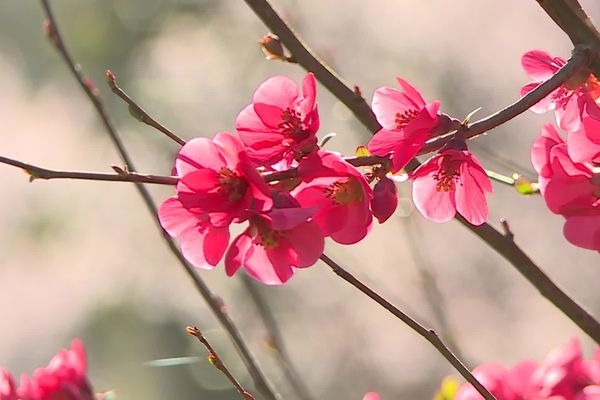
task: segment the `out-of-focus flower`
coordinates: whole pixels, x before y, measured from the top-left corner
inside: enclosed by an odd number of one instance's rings
[[[318,151],[301,162],[298,168],[299,175],[303,181],[292,193],[302,206],[318,210],[312,219],[320,225],[323,234],[342,244],[353,244],[363,239],[369,231],[372,224],[372,214],[370,206],[373,196],[373,192],[361,172],[333,152]]]
[[[600,81],[588,71],[584,70],[574,76],[530,109],[537,113],[554,110],[559,127],[569,133],[580,129],[583,114],[587,114],[593,118],[600,120],[600,108],[597,103],[600,97]],[[546,51],[534,50],[523,54],[521,62],[523,67],[527,73],[534,81],[524,86],[521,90],[522,96],[533,90],[559,70],[566,62],[563,58],[550,56]]]
[[[381,177],[375,185],[373,191],[373,198],[371,202],[371,208],[374,216],[377,218],[379,223],[383,223],[393,214],[397,207],[398,203],[397,189],[394,181],[386,177]]]
[[[480,225],[488,220],[488,209],[485,195],[492,192],[492,185],[481,164],[473,154],[466,150],[460,150],[452,147],[448,147],[431,158],[410,174],[413,181],[413,200],[417,208],[426,218],[439,223],[446,222],[454,218],[457,211],[468,221],[474,225]]]
[[[236,129],[247,150],[250,159],[260,165],[269,166],[283,159],[289,162],[300,159],[305,155],[317,149],[316,133],[319,127],[319,119],[316,98],[316,81],[313,74],[309,72],[304,79],[302,86],[302,95],[300,95],[298,85],[292,80],[283,76],[275,76],[262,83],[255,91],[252,102],[241,111],[236,120]]]
[[[576,163],[569,156],[568,146],[551,125],[545,125],[542,131],[542,135],[535,140],[531,152],[532,162],[539,175],[540,189],[548,207],[551,211],[566,218],[563,232],[567,240],[576,246],[600,252],[600,175],[593,166],[588,163]]]
[[[363,397],[363,399],[361,400],[381,400],[380,396],[375,392],[367,392]]]
[[[277,207],[266,214],[258,214],[250,218],[248,228],[234,240],[227,254],[225,261],[226,272],[231,277],[242,265],[250,276],[266,284],[277,285],[285,283],[293,274],[296,268],[304,268],[314,265],[322,254],[324,247],[324,237],[317,223],[308,219],[315,213],[317,209],[301,208],[297,201],[286,193],[280,193],[277,197]]]
[[[522,361],[510,370],[498,364],[485,364],[478,367],[473,371],[474,376],[499,400],[597,400],[600,384],[600,356],[590,360],[583,360],[578,339],[574,338],[570,342],[551,351],[541,364],[534,361]],[[480,400],[484,398],[469,384],[465,384],[459,390],[454,400]]]
[[[17,394],[15,385],[14,380],[10,372],[4,369],[0,368],[0,400],[17,400]]]
[[[86,375],[87,371],[87,364],[85,350],[82,342],[78,340],[74,340],[71,345],[71,349],[61,349],[52,359],[47,367],[36,369],[33,373],[31,378],[24,374],[21,377],[20,386],[18,390],[18,399],[23,400],[93,400],[94,397],[92,389]]]
[[[438,124],[439,117],[438,112],[441,103],[436,100],[428,104],[419,92],[406,81],[398,77],[397,81],[403,90],[399,90],[391,87],[382,87],[376,90],[373,96],[372,107],[378,121],[382,127],[373,137],[368,145],[369,151],[376,155],[385,156],[391,153],[391,158],[393,166],[392,171],[396,172],[402,169],[419,151]]]

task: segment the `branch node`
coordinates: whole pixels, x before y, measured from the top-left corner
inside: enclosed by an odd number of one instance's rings
[[[514,234],[511,229],[509,223],[507,219],[503,217],[503,218],[499,219],[502,227],[504,237],[512,241],[514,240]]]

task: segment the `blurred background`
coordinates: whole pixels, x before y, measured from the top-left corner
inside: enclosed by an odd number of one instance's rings
[[[237,399],[229,384],[205,359],[206,351],[183,330],[187,324],[199,326],[238,378],[253,391],[252,384],[233,346],[163,242],[132,184],[71,181],[29,181],[19,169],[0,165],[0,363],[17,375],[47,364],[58,348],[68,346],[72,338],[81,337],[87,345],[91,381],[97,390],[113,389],[119,399]],[[67,46],[99,88],[140,172],[169,175],[178,145],[128,116],[125,105],[105,87],[103,73],[108,67],[117,75],[120,85],[152,115],[185,139],[233,129],[236,115],[250,100],[255,87],[270,76],[281,73],[300,81],[305,73],[299,66],[265,60],[256,41],[269,31],[241,0],[57,0],[52,3]],[[276,0],[274,5],[320,56],[352,84],[359,85],[368,102],[377,86],[395,86],[394,76],[402,76],[422,91],[426,99],[441,99],[443,111],[460,119],[479,106],[478,118],[493,112],[516,100],[521,86],[529,80],[520,67],[520,56],[529,49],[541,49],[568,59],[571,44],[534,1],[512,0],[398,1],[376,0]],[[436,328],[471,367],[490,360],[509,365],[526,358],[541,359],[551,348],[579,335],[589,356],[593,343],[536,291],[503,259],[456,222],[439,225],[424,220],[411,206],[409,184],[402,184],[399,211],[384,225],[375,227],[366,239],[354,247],[327,242],[327,254],[423,323]],[[314,399],[360,399],[366,391],[378,391],[384,399],[430,399],[443,376],[458,375],[432,347],[392,316],[320,264],[297,273],[284,287],[259,287],[281,329],[291,357]],[[2,0],[0,8],[0,154],[48,168],[110,172],[110,164],[121,163],[93,109],[44,35],[41,7],[36,1]],[[549,212],[539,196],[522,197],[511,188],[494,183],[495,194],[489,198],[492,225],[506,216],[519,244],[554,279],[595,315],[600,317],[600,265],[597,253],[573,247],[562,236],[562,218]],[[199,273],[224,302],[268,376],[286,400],[297,398],[281,374],[265,328],[239,276],[227,279],[222,267]],[[554,116],[526,113],[471,144],[471,149],[488,168],[507,175],[517,172],[535,181],[528,151],[543,122],[551,122]],[[318,96],[321,119],[320,137],[334,131],[338,133],[327,147],[349,155],[370,136],[343,105],[320,86]],[[157,203],[172,195],[171,188],[151,187]],[[595,20],[600,18],[598,1],[581,1]]]

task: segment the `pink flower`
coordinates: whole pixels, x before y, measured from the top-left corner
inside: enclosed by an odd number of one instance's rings
[[[474,225],[480,225],[488,220],[488,209],[485,194],[493,192],[491,183],[482,166],[475,156],[468,151],[448,147],[431,158],[410,174],[413,181],[413,200],[415,205],[426,218],[438,223],[450,221],[455,215],[457,211],[468,221]]]
[[[592,250],[600,251],[600,176],[590,164],[575,163],[569,156],[567,145],[551,125],[545,125],[542,131],[542,135],[536,139],[531,149],[532,162],[539,175],[540,189],[548,207],[552,212],[562,215],[567,219],[563,231],[567,240],[576,246]]]
[[[323,234],[342,244],[353,244],[363,239],[370,229],[372,222],[372,213],[370,209],[370,204],[373,197],[373,192],[360,171],[346,162],[338,155],[330,152],[320,151],[311,155],[301,162],[298,168],[299,174],[303,181],[294,191],[293,195],[303,207],[314,208],[318,210],[312,219],[320,225]]]
[[[229,241],[229,225],[233,222],[243,222],[256,212],[267,211],[272,207],[271,190],[248,159],[241,143],[238,138],[226,132],[216,134],[214,141],[206,138],[197,138],[190,141],[179,151],[175,166],[176,172],[180,179],[177,188],[177,196],[166,200],[161,206],[158,214],[162,226],[171,236],[179,238],[184,256],[194,265],[200,268],[213,268],[223,256]]]
[[[379,400],[381,399],[379,395],[375,392],[367,392],[364,396],[362,400]]]
[[[584,112],[595,119],[600,119],[600,108],[596,102],[600,96],[600,83],[596,77],[588,71],[582,71],[557,89],[530,109],[538,114],[554,109],[558,125],[564,130],[570,132],[579,130]],[[544,51],[534,50],[524,54],[521,61],[523,67],[527,73],[534,81],[524,86],[521,90],[522,96],[534,89],[549,78],[567,63],[561,57],[552,57]]]
[[[531,361],[522,361],[510,370],[498,364],[485,364],[476,368],[473,373],[478,380],[499,400],[598,400],[600,380],[600,359],[583,360],[579,343],[575,337],[570,342],[551,351],[541,364]],[[459,390],[454,400],[478,400],[483,399],[470,384],[465,384]]]
[[[227,274],[231,277],[242,265],[250,276],[266,284],[277,285],[285,283],[293,274],[296,268],[306,268],[316,263],[324,249],[324,237],[317,223],[309,219],[317,211],[313,209],[301,208],[296,200],[286,193],[280,193],[277,198],[277,206],[267,214],[258,214],[250,218],[248,228],[234,240],[226,256],[225,265]]]
[[[415,156],[430,136],[432,131],[438,124],[440,102],[436,100],[427,104],[420,93],[406,81],[398,77],[397,80],[401,87],[402,91],[389,87],[383,87],[376,90],[373,97],[372,108],[382,129],[377,132],[368,144],[368,148],[371,153],[382,156],[390,154],[393,166],[393,172],[399,171]]]
[[[27,375],[23,374],[21,378],[21,383],[18,391],[19,399],[26,400],[93,400],[94,397],[91,386],[86,376],[87,368],[85,350],[82,342],[78,340],[74,340],[71,345],[71,349],[61,349],[52,359],[47,367],[36,369],[30,379]]]
[[[252,103],[241,111],[236,120],[236,129],[249,154],[251,159],[260,165],[271,165],[283,159],[288,161],[301,159],[304,155],[317,149],[316,133],[319,127],[319,119],[316,98],[316,81],[313,73],[308,73],[304,79],[302,87],[303,94],[300,96],[297,84],[289,78],[282,76],[276,76],[269,79],[260,85],[254,94]]]
[[[17,394],[15,386],[14,380],[10,372],[4,369],[0,368],[0,400],[17,400]]]
[[[588,163],[598,165],[600,165],[600,121],[589,117],[583,117],[580,129],[569,133],[568,135],[567,142],[568,153],[571,159],[577,163]]]
[[[371,202],[371,207],[373,214],[378,220],[379,224],[385,222],[393,213],[396,210],[398,202],[397,189],[394,181],[386,177],[381,177],[374,187],[373,194],[373,198]]]

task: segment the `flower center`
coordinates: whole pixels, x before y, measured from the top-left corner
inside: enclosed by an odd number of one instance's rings
[[[363,197],[363,189],[361,184],[354,176],[346,179],[338,181],[324,188],[323,190],[327,198],[328,198],[336,205],[342,204],[346,205],[362,201]]]
[[[590,74],[584,85],[584,87],[585,91],[589,93],[589,94],[596,102],[600,101],[600,81],[592,74]]]
[[[292,139],[297,142],[301,141],[309,136],[309,132],[303,127],[302,122],[302,115],[298,112],[288,107],[286,110],[284,110],[281,116],[282,122],[280,122],[278,126],[281,130],[284,135],[286,135]]]
[[[396,127],[399,130],[403,128],[410,122],[418,115],[419,111],[415,109],[408,109],[402,113],[398,112],[395,117],[395,121]]]
[[[264,247],[266,250],[270,250],[274,249],[278,247],[281,239],[285,236],[285,231],[278,231],[271,229],[271,228],[266,221],[260,218],[252,218],[250,222],[251,226],[251,235],[258,239],[258,240],[255,239],[257,244]]]
[[[245,194],[248,187],[247,181],[229,168],[222,167],[217,174],[219,190],[217,191],[221,194],[227,195],[229,202],[233,203],[241,199]]]
[[[457,184],[461,185],[460,172],[459,173],[460,162],[445,162],[442,159],[441,165],[437,172],[433,176],[436,181],[436,191],[440,192],[441,191],[447,192],[456,190],[456,186]]]

